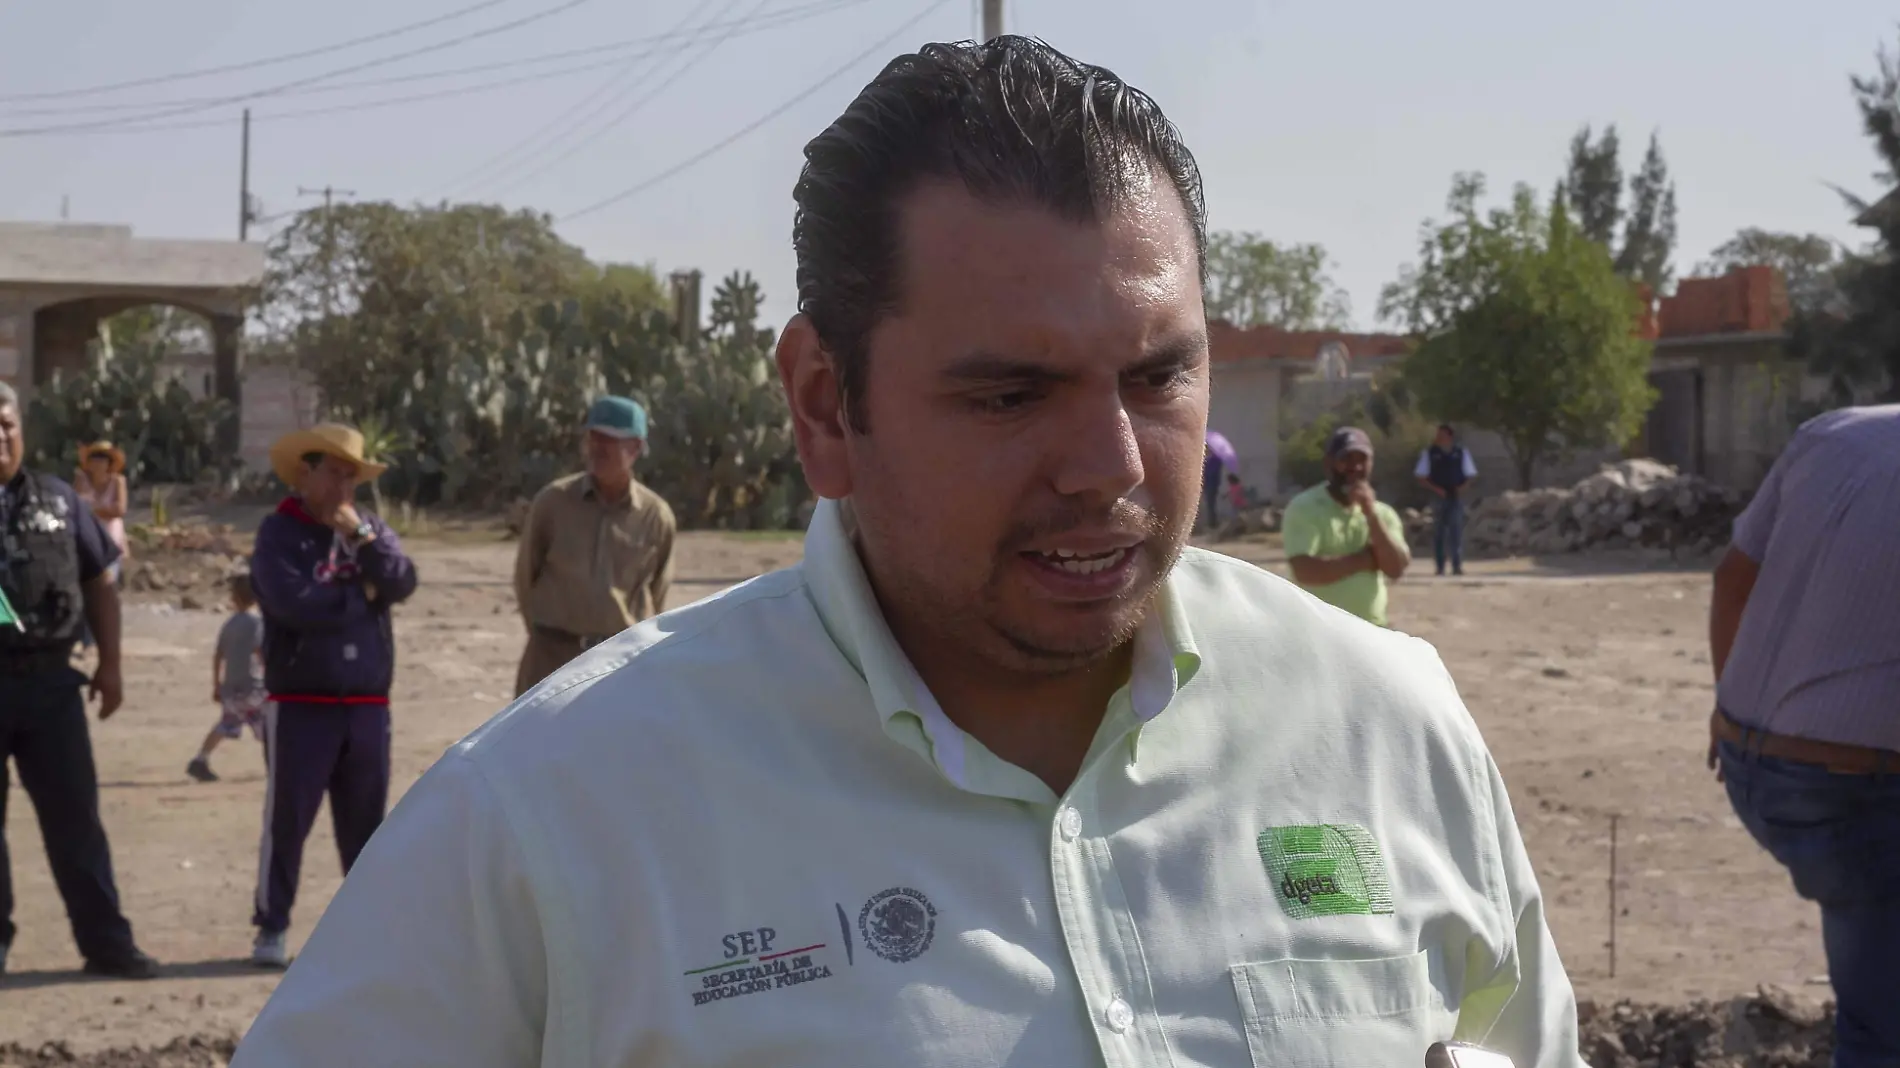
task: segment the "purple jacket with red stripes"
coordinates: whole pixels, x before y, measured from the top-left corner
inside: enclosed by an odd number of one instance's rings
[[[309,516],[293,496],[260,523],[251,560],[251,577],[264,623],[265,683],[273,699],[284,702],[357,700],[386,701],[393,679],[396,658],[389,610],[416,590],[417,574],[394,532],[377,516],[366,517],[376,536],[351,554],[335,530]]]

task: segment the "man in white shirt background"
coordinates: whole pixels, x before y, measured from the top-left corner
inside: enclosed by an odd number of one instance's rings
[[[357,865],[237,1054],[235,1066],[833,1066],[1419,1064],[1432,1042],[1458,1037],[1494,1046],[1525,1068],[1579,1068],[1574,1003],[1499,774],[1442,664],[1425,643],[1362,623],[1247,563],[1184,547],[1198,507],[1210,380],[1201,288],[1206,216],[1197,164],[1157,104],[1112,74],[1017,36],[899,56],[807,150],[795,197],[800,312],[781,334],[777,357],[807,478],[820,497],[801,564],[637,625],[566,665],[452,750],[408,793]]]

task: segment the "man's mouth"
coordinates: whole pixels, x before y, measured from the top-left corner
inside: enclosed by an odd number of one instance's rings
[[[1131,547],[1121,547],[1098,552],[1089,553],[1068,549],[1058,549],[1050,551],[1038,551],[1025,554],[1037,558],[1039,562],[1065,573],[1081,576],[1092,575],[1118,567],[1135,550]]]

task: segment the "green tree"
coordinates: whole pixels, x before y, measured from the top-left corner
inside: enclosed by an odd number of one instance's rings
[[[1768,266],[1776,270],[1785,282],[1791,305],[1798,314],[1822,312],[1838,300],[1839,286],[1838,274],[1842,261],[1840,248],[1833,240],[1818,234],[1799,234],[1744,228],[1728,241],[1717,247],[1696,269],[1700,275],[1721,275],[1738,268],[1752,266]]]
[[[1653,293],[1662,294],[1673,279],[1671,260],[1677,239],[1676,197],[1657,135],[1653,133],[1640,170],[1626,180],[1619,163],[1620,143],[1613,124],[1592,142],[1592,128],[1586,124],[1573,138],[1565,176],[1558,184],[1558,199],[1564,202],[1578,232],[1611,250],[1617,271],[1625,277],[1647,284]],[[1623,201],[1626,184],[1629,195],[1627,207]]]
[[[1874,204],[1842,191],[1857,220],[1874,229],[1876,237],[1871,249],[1847,254],[1838,269],[1839,305],[1795,316],[1790,350],[1806,359],[1811,370],[1829,379],[1832,399],[1839,404],[1852,404],[1865,390],[1887,401],[1900,401],[1900,192],[1891,191]],[[1867,135],[1873,142],[1882,166],[1876,178],[1891,189],[1900,179],[1900,59],[1882,47],[1877,57],[1878,72],[1870,77],[1854,76],[1851,84]]]
[[[1350,321],[1350,300],[1345,291],[1335,284],[1329,273],[1330,261],[1322,245],[1312,244],[1281,246],[1254,232],[1215,232],[1208,239],[1205,301],[1208,317],[1224,319],[1240,328],[1267,325],[1290,330],[1343,329]]]
[[[1619,274],[1647,285],[1652,293],[1660,295],[1671,284],[1673,272],[1671,260],[1677,239],[1677,208],[1674,184],[1670,181],[1658,138],[1653,133],[1642,166],[1629,181],[1630,203],[1625,223],[1622,246],[1616,255],[1615,268]]]
[[[1618,225],[1622,220],[1623,177],[1619,161],[1619,139],[1614,125],[1608,126],[1593,144],[1591,126],[1585,125],[1573,137],[1566,177],[1560,183],[1561,193],[1577,226],[1585,236],[1607,247],[1614,247]]]
[[[1528,186],[1519,186],[1508,207],[1479,210],[1485,182],[1479,175],[1458,175],[1447,203],[1450,221],[1423,227],[1419,262],[1382,293],[1381,315],[1400,321],[1419,342],[1403,368],[1407,388],[1424,413],[1498,433],[1510,454],[1521,488],[1529,488],[1539,461],[1577,449],[1621,444],[1636,432],[1654,396],[1647,383],[1649,345],[1636,335],[1641,307],[1628,281],[1618,275],[1606,250],[1571,221],[1564,197],[1556,198],[1550,211],[1541,210]]]

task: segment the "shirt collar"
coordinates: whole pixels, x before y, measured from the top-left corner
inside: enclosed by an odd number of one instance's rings
[[[854,527],[847,504],[822,498],[814,512],[805,538],[803,569],[816,610],[838,650],[865,680],[885,731],[902,742],[902,721],[914,719],[921,726],[929,751],[924,753],[952,783],[970,790],[970,756],[982,745],[952,724],[896,640],[883,616],[855,547]],[[1164,581],[1154,610],[1136,633],[1128,698],[1138,726],[1158,717],[1201,665],[1182,606],[1170,583]]]

